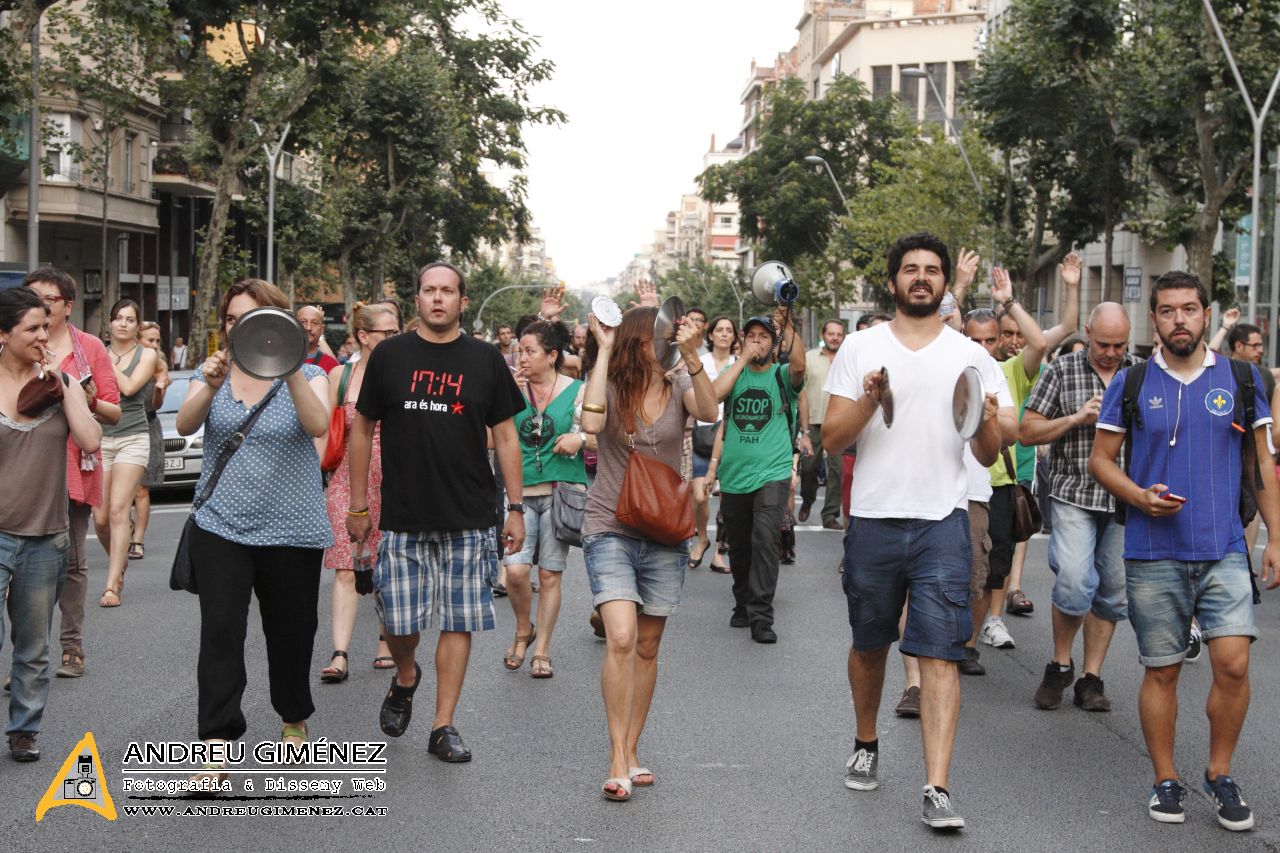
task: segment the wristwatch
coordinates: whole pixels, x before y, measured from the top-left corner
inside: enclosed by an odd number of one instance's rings
[[[523,502],[517,502],[508,504],[507,509],[508,512],[517,512],[524,515],[525,509]]]

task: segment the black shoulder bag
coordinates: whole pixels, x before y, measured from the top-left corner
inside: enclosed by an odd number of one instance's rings
[[[210,498],[227,464],[242,444],[254,424],[283,384],[277,380],[258,404],[246,417],[224,447],[215,462],[204,487],[193,502],[191,512],[183,528],[173,561],[169,583],[171,590],[184,590],[194,594],[199,593],[190,554],[190,539],[197,512]]]

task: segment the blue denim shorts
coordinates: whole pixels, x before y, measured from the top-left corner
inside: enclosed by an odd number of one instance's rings
[[[431,532],[385,532],[380,541],[378,559],[374,569],[375,602],[377,611],[387,634],[403,637],[429,628],[433,613],[440,612],[439,630],[453,632],[471,632],[494,629],[495,619],[490,582],[497,574],[497,554],[491,529]]]
[[[555,538],[552,517],[552,495],[540,495],[524,497],[525,538],[521,551],[513,554],[506,554],[503,559],[504,565],[534,565],[547,571],[562,572],[566,569],[569,544]]]
[[[956,509],[947,517],[937,521],[917,519],[887,519],[851,517],[845,539],[843,587],[846,596],[854,650],[876,651],[899,639],[898,623],[904,605],[908,606],[906,623],[899,650],[909,655],[956,661],[964,658],[963,646],[971,634],[970,594],[972,554],[969,522],[966,510]]]
[[[1125,621],[1127,610],[1125,600],[1124,528],[1115,521],[1112,513],[1085,509],[1054,498],[1051,502],[1052,528],[1048,549],[1049,567],[1056,577],[1051,597],[1053,606],[1067,616],[1083,616],[1090,613],[1103,620],[1114,622]]]
[[[582,547],[595,608],[608,601],[627,600],[640,604],[643,613],[653,616],[672,616],[678,609],[688,561],[689,541],[673,547],[651,541],[632,538],[619,534],[606,532],[583,536]]]
[[[1137,637],[1140,663],[1148,667],[1162,667],[1180,663],[1186,657],[1192,616],[1196,617],[1204,640],[1225,636],[1245,636],[1256,639],[1259,635],[1254,618],[1253,595],[1248,563],[1244,553],[1229,553],[1219,561],[1125,560],[1129,616]]]

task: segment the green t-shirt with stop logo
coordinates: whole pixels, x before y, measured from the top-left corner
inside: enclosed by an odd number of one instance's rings
[[[792,440],[786,407],[792,410],[791,420],[796,423],[795,410],[799,389],[791,386],[788,365],[772,365],[769,370],[755,371],[749,366],[744,369],[735,382],[725,407],[725,432],[722,455],[718,470],[721,491],[732,494],[746,494],[757,490],[768,483],[790,478],[792,469]]]

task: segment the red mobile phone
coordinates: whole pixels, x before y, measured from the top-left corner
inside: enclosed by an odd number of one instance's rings
[[[1169,492],[1160,495],[1161,499],[1175,502],[1180,504],[1184,504],[1188,501],[1186,498]]]

